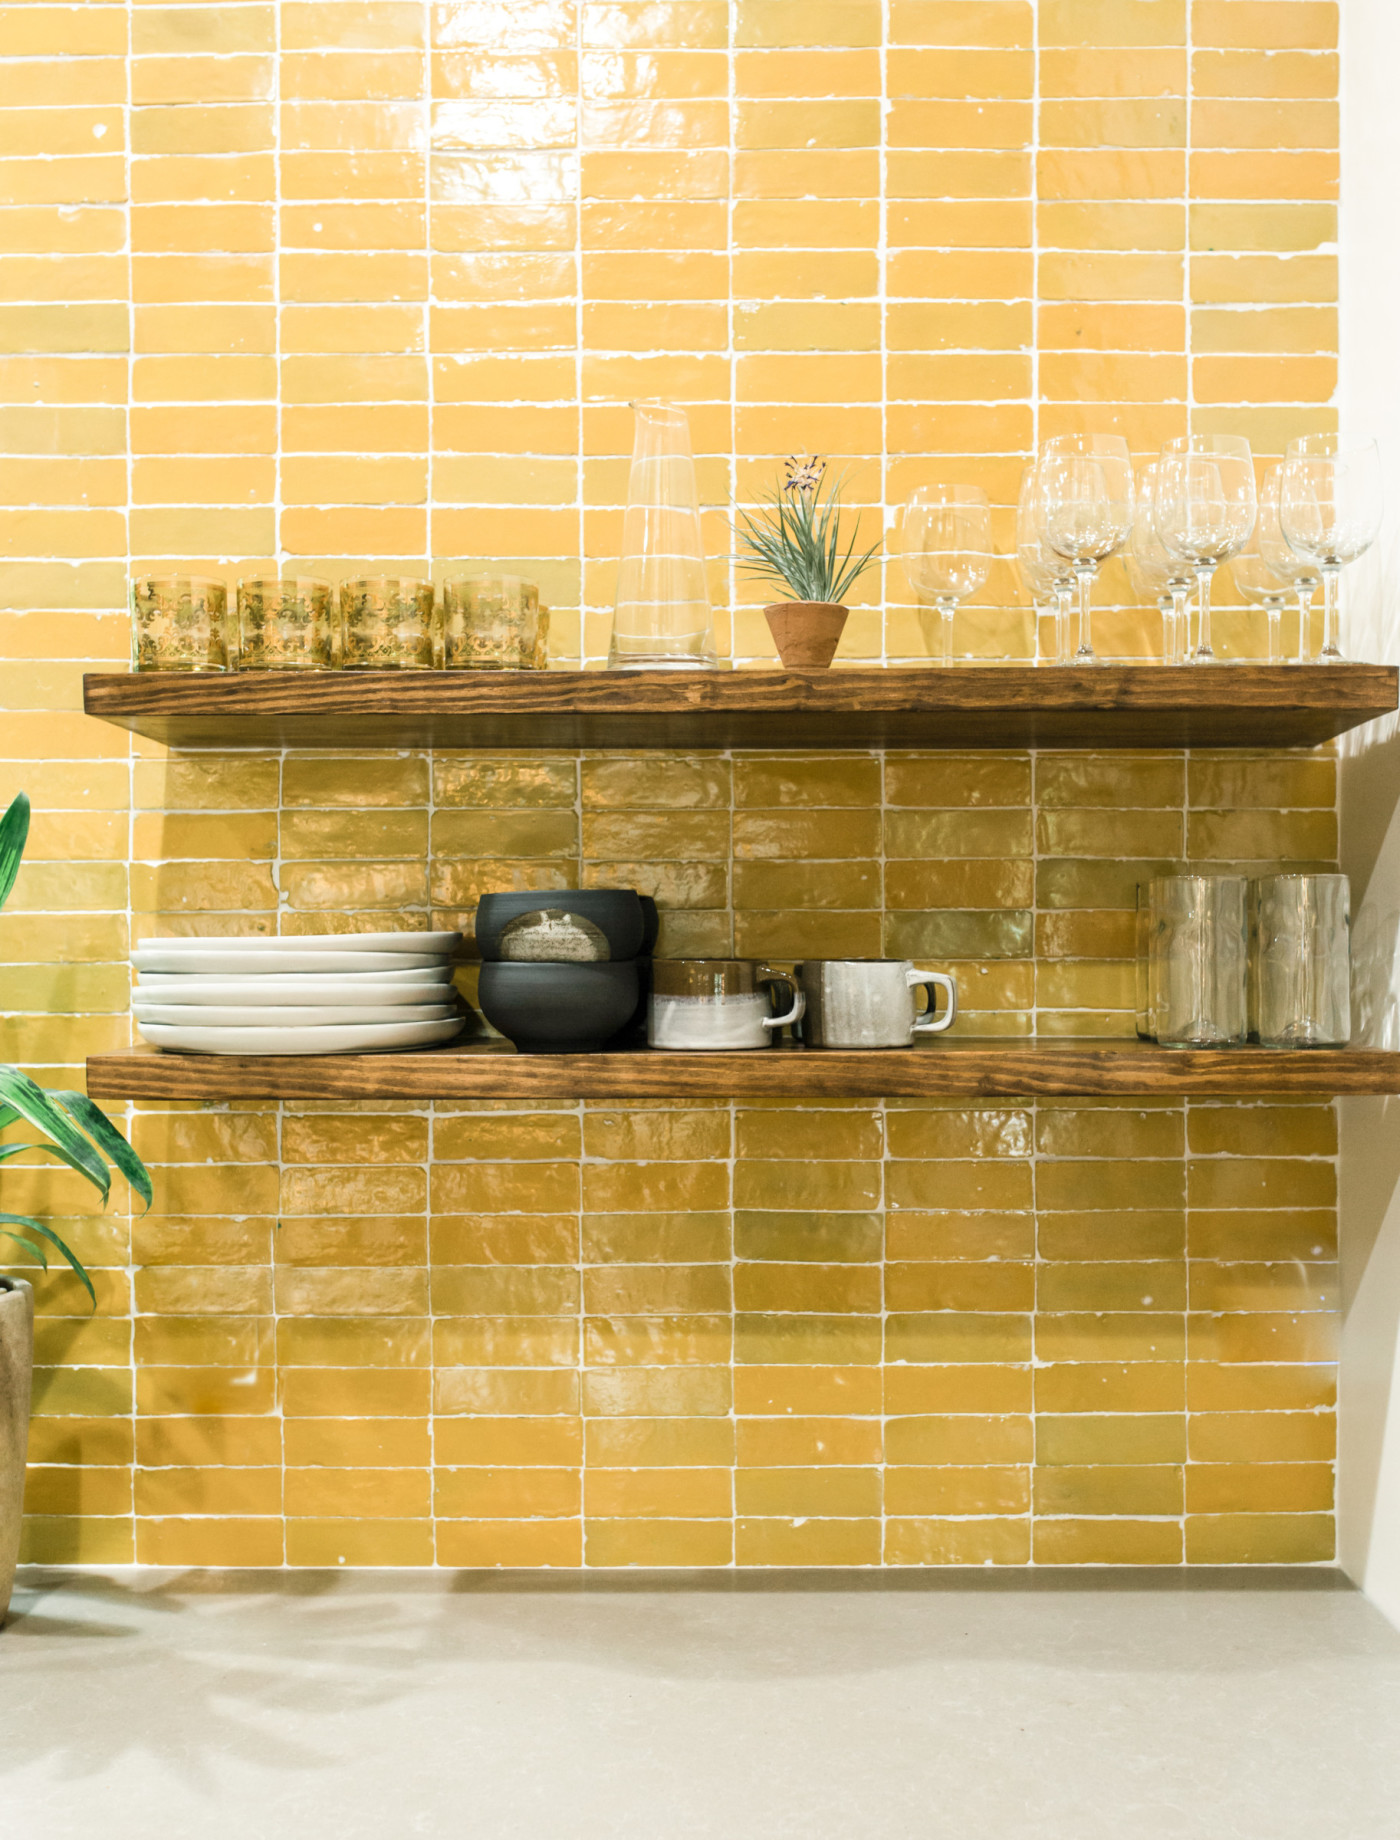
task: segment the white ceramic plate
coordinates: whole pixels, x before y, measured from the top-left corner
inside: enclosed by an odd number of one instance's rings
[[[339,1007],[329,1004],[300,1007],[211,1006],[133,1001],[132,1010],[138,1022],[209,1028],[246,1027],[287,1028],[326,1025],[408,1024],[441,1021],[462,1014],[454,1005],[426,1003],[413,1006]]]
[[[258,935],[242,936],[182,937],[145,940],[142,948],[154,947],[177,952],[198,952],[221,948],[262,953],[285,949],[318,950],[340,953],[379,952],[406,952],[448,955],[461,945],[464,936],[459,932],[437,932],[424,930],[357,934],[313,934],[276,936]]]
[[[452,991],[452,974],[449,966],[399,972],[287,975],[221,978],[194,974],[179,975],[141,974],[133,1002],[160,1002],[188,1005],[234,1006],[239,1004],[304,1006],[320,1004],[386,1006],[444,1002]]]
[[[312,973],[358,971],[379,972],[440,967],[441,957],[434,953],[361,951],[345,952],[284,946],[263,951],[209,946],[196,950],[170,947],[166,942],[152,942],[134,949],[131,960],[139,971],[255,976],[265,973]]]
[[[213,1028],[137,1021],[141,1037],[159,1048],[214,1054],[301,1055],[425,1047],[452,1039],[465,1025],[466,1017],[456,1016],[436,1022],[386,1023],[343,1026]]]

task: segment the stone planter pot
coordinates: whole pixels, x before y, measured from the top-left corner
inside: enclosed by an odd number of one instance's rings
[[[828,668],[831,664],[848,616],[848,609],[842,604],[820,602],[788,602],[767,605],[764,611],[782,663],[789,668]]]
[[[33,1357],[33,1292],[25,1281],[0,1277],[0,1625],[8,1612],[19,1551],[24,1490]]]

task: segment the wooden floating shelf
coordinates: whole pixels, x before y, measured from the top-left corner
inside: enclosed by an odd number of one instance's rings
[[[1329,667],[1213,666],[858,668],[825,671],[607,672],[256,672],[229,674],[99,674],[84,678],[85,712],[172,747],[433,747],[490,749],[663,748],[829,749],[834,748],[1269,748],[1313,746],[1397,708],[1400,672],[1389,666],[1346,664]]]
[[[405,1053],[288,1057],[210,1056],[139,1050],[88,1059],[87,1092],[97,1100],[544,1100],[948,1098],[1152,1096],[1156,1098],[1355,1095],[1400,1093],[1400,1052],[1359,1049],[1278,1051],[1254,1047],[1211,1051],[1166,1049],[1127,1040],[1026,1040],[968,1038],[903,1051],[773,1050],[705,1053],[636,1052],[571,1055],[520,1055],[496,1042]]]

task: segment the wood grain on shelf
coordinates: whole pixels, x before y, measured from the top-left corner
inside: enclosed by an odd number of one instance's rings
[[[873,668],[696,672],[267,672],[228,674],[97,674],[84,678],[84,707],[88,713],[173,747],[253,747],[660,748],[729,747],[758,748],[1273,747],[1312,746],[1396,708],[1400,677],[1396,667],[1346,663],[1330,667],[1208,666]]]
[[[1165,1049],[1129,1041],[968,1039],[904,1050],[864,1051],[781,1049],[711,1053],[638,1052],[572,1055],[521,1055],[495,1043],[403,1053],[293,1057],[211,1056],[140,1050],[92,1057],[87,1062],[88,1092],[100,1100],[359,1099],[690,1099],[701,1101],[766,1098],[995,1097],[1147,1095],[1154,1097],[1370,1094],[1400,1093],[1400,1052],[1359,1049],[1276,1051],[1256,1047],[1207,1051]]]

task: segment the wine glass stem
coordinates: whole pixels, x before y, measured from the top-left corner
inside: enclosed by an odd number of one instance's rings
[[[1068,583],[1060,582],[1056,588],[1057,613],[1056,618],[1056,648],[1055,661],[1059,664],[1069,664],[1072,660],[1073,618],[1074,589]]]
[[[1312,586],[1298,588],[1297,593],[1299,608],[1299,632],[1296,659],[1297,664],[1308,662],[1310,643],[1310,625],[1311,607],[1315,591]]]
[[[1171,587],[1172,604],[1171,631],[1168,648],[1167,662],[1174,665],[1184,664],[1189,653],[1190,593],[1188,586],[1177,584]]]
[[[1282,600],[1267,604],[1268,628],[1268,663],[1273,666],[1283,663],[1282,635]]]
[[[1324,639],[1319,661],[1323,663],[1341,661],[1342,655],[1339,641],[1340,633],[1340,568],[1325,568],[1323,572],[1324,602]]]
[[[938,663],[942,666],[950,666],[952,661],[952,645],[953,623],[957,602],[953,600],[940,599],[936,603],[939,616],[938,653]]]
[[[1214,656],[1211,640],[1211,582],[1214,568],[1204,567],[1197,570],[1199,609],[1198,641],[1193,657],[1196,662],[1213,662]]]
[[[1080,565],[1076,569],[1079,591],[1079,626],[1078,645],[1073,660],[1079,664],[1090,664],[1098,662],[1092,646],[1091,629],[1091,603],[1092,589],[1097,570],[1097,564]]]

